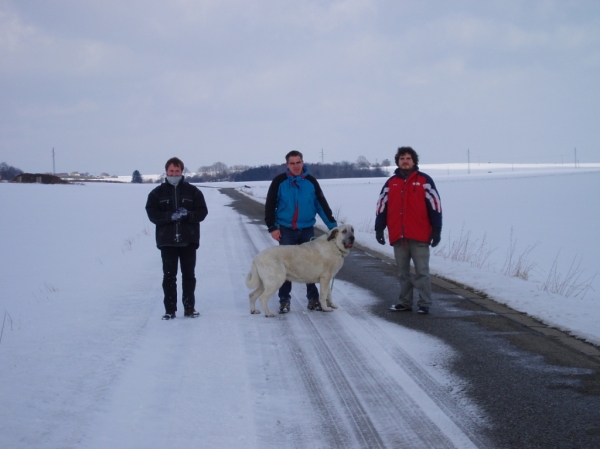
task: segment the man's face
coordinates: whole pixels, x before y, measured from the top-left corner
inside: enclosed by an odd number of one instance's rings
[[[303,166],[303,162],[301,157],[299,156],[290,156],[286,164],[287,168],[289,169],[293,176],[297,176],[301,174],[302,172]]]
[[[166,172],[167,176],[180,176],[182,173],[182,168],[173,164],[170,164],[168,167]]]
[[[399,156],[398,165],[401,170],[410,170],[415,166],[414,162],[410,153],[406,153]]]

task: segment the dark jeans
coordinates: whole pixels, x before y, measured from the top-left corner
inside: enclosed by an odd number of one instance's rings
[[[195,276],[196,250],[192,244],[184,247],[172,247],[168,246],[160,248],[163,266],[163,281],[162,285],[164,293],[164,304],[166,313],[174,313],[177,309],[177,284],[178,262],[180,262],[182,277],[182,288],[183,292],[182,299],[184,310],[191,310],[195,308],[195,293],[196,280]]]
[[[280,245],[298,245],[310,241],[314,236],[314,229],[313,227],[301,229],[293,229],[281,226],[280,228],[281,238],[279,242]],[[292,287],[292,283],[289,281],[285,281],[279,291],[278,295],[280,299],[280,302],[290,301],[291,297],[290,295]],[[306,284],[307,288],[307,297],[309,301],[314,300],[319,300],[319,292],[315,284],[311,283],[312,284]]]

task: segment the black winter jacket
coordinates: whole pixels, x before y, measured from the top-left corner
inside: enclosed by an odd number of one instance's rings
[[[156,225],[156,241],[157,247],[168,246],[184,246],[191,243],[197,250],[199,246],[200,234],[200,222],[204,220],[208,212],[203,193],[197,188],[182,179],[176,187],[165,181],[159,186],[152,190],[148,196],[146,207],[147,214],[151,222]],[[171,215],[178,207],[183,207],[188,210],[188,220],[180,222],[171,220]]]

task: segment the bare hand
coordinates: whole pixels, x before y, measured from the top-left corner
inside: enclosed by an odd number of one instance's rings
[[[279,229],[275,230],[270,233],[272,238],[277,241],[280,241],[281,237],[281,233]]]

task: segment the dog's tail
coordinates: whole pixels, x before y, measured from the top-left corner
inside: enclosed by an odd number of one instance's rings
[[[247,274],[246,279],[246,286],[251,289],[256,288],[260,285],[260,278],[258,275],[257,268],[255,263],[253,260],[251,267],[251,271]]]

